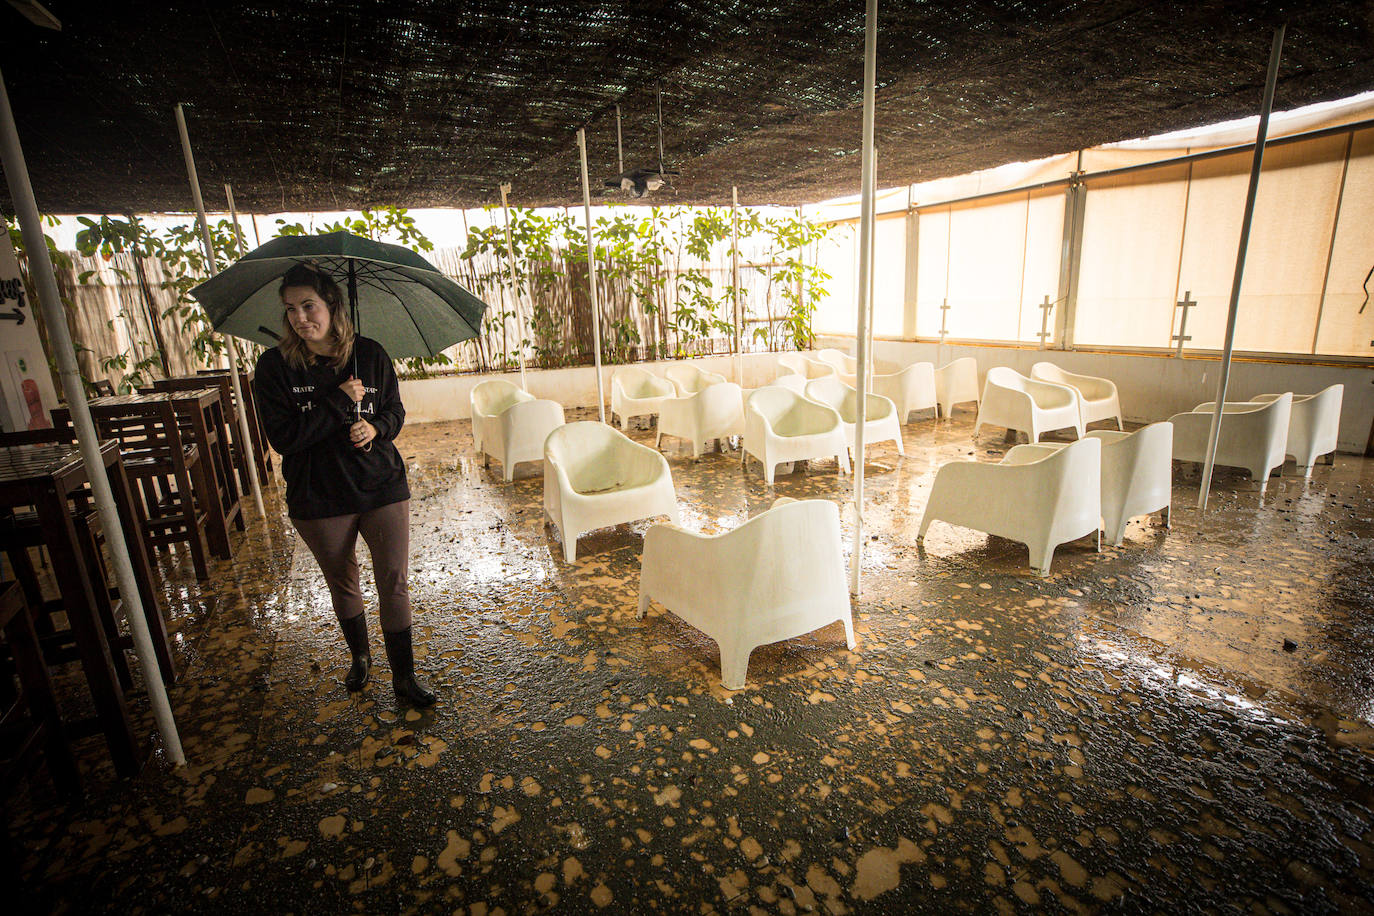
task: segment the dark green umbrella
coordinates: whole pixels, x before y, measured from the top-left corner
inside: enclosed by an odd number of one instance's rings
[[[278,294],[280,278],[294,263],[307,262],[333,275],[347,290],[348,301],[358,332],[379,342],[393,358],[433,356],[449,346],[478,335],[486,304],[440,272],[424,258],[401,246],[374,241],[343,231],[319,235],[278,237],[254,250],[218,274],[190,291],[205,309],[215,330],[271,347],[278,343],[284,310]]]

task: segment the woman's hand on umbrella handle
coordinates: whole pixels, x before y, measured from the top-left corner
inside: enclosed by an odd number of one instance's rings
[[[361,402],[365,395],[365,388],[362,382],[355,377],[351,377],[339,385],[340,390],[344,392],[349,398],[355,402]]]
[[[375,426],[365,420],[359,420],[350,426],[349,435],[350,440],[355,448],[369,448],[377,433]]]

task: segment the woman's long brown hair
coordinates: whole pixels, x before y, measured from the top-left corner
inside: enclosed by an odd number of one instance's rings
[[[278,292],[281,297],[289,287],[302,287],[311,289],[328,306],[330,317],[329,339],[332,343],[332,353],[328,363],[335,369],[343,369],[351,358],[355,335],[352,321],[343,305],[341,291],[333,278],[313,265],[302,262],[294,265],[284,274]],[[278,347],[289,365],[300,370],[306,369],[314,354],[296,332],[283,311],[283,333]]]

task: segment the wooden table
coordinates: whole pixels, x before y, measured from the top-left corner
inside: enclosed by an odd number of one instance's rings
[[[232,382],[228,374],[203,373],[188,377],[176,377],[154,381],[150,389],[140,389],[146,391],[179,392],[214,386],[219,388],[222,408],[232,461],[238,473],[238,491],[245,495],[251,488],[251,478],[249,474],[249,462],[256,462],[262,486],[270,485],[269,465],[263,458],[258,423],[251,395],[251,372],[241,373],[248,412],[249,444],[245,446],[240,425],[240,408],[233,396]]]
[[[117,771],[124,777],[136,773],[142,763],[120,680],[97,610],[96,589],[108,588],[102,577],[90,570],[83,559],[67,498],[89,482],[88,472],[77,444],[47,444],[0,447],[0,507],[34,506],[52,564],[53,571],[76,642],[82,666],[97,711],[94,719],[68,724],[76,735],[103,732]],[[135,520],[135,510],[115,440],[101,443],[101,454],[119,513],[140,593],[164,680],[171,680],[171,656],[164,627],[150,584],[151,575]]]

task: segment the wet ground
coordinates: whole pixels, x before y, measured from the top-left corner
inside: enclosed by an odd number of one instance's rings
[[[181,557],[160,558],[182,679],[171,695],[189,765],[173,770],[157,750],[138,779],[115,780],[96,740],[80,746],[89,791],[84,803],[57,804],[41,775],[24,786],[9,813],[27,910],[50,912],[848,913],[1052,911],[1356,912],[1374,910],[1374,461],[1342,455],[1311,478],[1274,478],[1263,501],[1244,473],[1220,470],[1209,514],[1196,512],[1197,468],[1176,464],[1172,531],[1138,518],[1121,547],[1095,552],[1090,538],[1059,548],[1049,579],[1032,575],[1023,545],[936,523],[921,549],[914,536],[937,466],[955,458],[995,460],[1007,446],[993,433],[971,441],[971,413],[906,426],[906,458],[884,444],[869,452],[865,592],[855,605],[856,650],[846,650],[840,625],[754,652],[745,691],[722,690],[716,646],[656,605],[636,620],[638,558],[647,521],[585,535],[573,567],[541,523],[542,478],[528,465],[511,485],[474,458],[467,422],[408,426],[399,440],[412,480],[412,586],[420,667],[442,697],[426,714],[396,709],[374,624],[378,671],[362,696],[343,691],[346,653],[320,579],[285,521],[278,493],[205,587]],[[756,463],[743,472],[735,452],[692,457],[664,440],[687,527],[727,530],[782,496],[848,499],[850,480],[822,461],[764,485]],[[153,734],[145,700],[134,699],[142,731]]]

